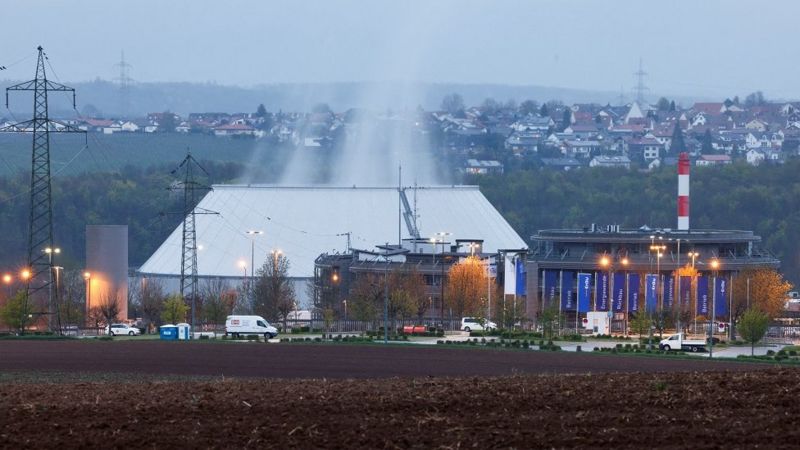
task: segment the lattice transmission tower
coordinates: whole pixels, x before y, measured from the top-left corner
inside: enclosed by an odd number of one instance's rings
[[[134,80],[130,76],[129,74],[132,67],[125,59],[124,51],[122,51],[120,62],[119,62],[113,66],[119,69],[119,76],[114,79],[118,84],[119,88],[120,114],[125,118],[129,117],[130,109],[130,88]]]
[[[197,192],[211,190],[211,187],[195,181],[195,171],[199,169],[203,174],[210,175],[192,156],[188,151],[187,155],[178,167],[171,172],[173,175],[183,171],[182,181],[176,183],[175,188],[183,190],[183,209],[181,213],[184,218],[182,225],[182,245],[181,260],[180,293],[184,299],[191,298],[191,320],[192,332],[194,332],[196,319],[196,300],[198,280],[196,227],[196,214],[219,214],[215,212],[195,207],[198,199]]]
[[[35,79],[8,87],[6,91],[6,109],[9,105],[9,91],[33,91],[33,119],[0,128],[0,132],[29,132],[33,134],[32,144],[29,231],[27,267],[30,271],[30,277],[26,285],[26,301],[33,298],[41,292],[48,292],[48,304],[46,312],[34,311],[37,315],[47,314],[50,320],[53,309],[52,299],[53,279],[53,253],[54,248],[51,185],[50,154],[50,133],[86,133],[82,130],[48,118],[48,92],[71,92],[73,108],[75,110],[75,92],[73,88],[48,80],[45,68],[47,55],[39,45]],[[28,310],[27,303],[23,310]]]

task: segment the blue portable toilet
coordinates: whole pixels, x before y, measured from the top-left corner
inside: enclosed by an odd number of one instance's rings
[[[190,338],[190,332],[191,326],[187,323],[179,323],[176,325],[177,329],[177,339],[182,340],[189,340]]]
[[[166,324],[168,325],[162,325],[159,330],[160,338],[162,340],[178,340],[178,327],[175,325]]]

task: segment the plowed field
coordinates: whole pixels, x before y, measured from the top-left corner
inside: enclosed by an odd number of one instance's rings
[[[560,447],[653,448],[796,448],[800,438],[800,371],[743,364],[613,356],[457,349],[318,345],[212,344],[37,342],[0,343],[0,437],[0,447],[209,448],[456,448],[460,447],[525,448]],[[239,371],[227,371],[224,378],[214,360],[229,362],[241,358],[245,361]],[[107,356],[88,368],[72,362],[96,356]],[[170,374],[208,376],[200,381],[169,379]],[[93,375],[105,381],[74,381],[77,373]],[[285,350],[304,356],[305,366],[286,354]],[[132,361],[115,372],[108,371],[112,363]],[[334,360],[349,357],[349,372]],[[169,370],[159,353],[166,351]],[[334,369],[323,370],[329,361]]]

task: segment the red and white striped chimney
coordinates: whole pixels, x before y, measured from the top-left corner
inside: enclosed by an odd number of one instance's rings
[[[678,168],[678,198],[677,203],[678,217],[677,230],[689,230],[690,182],[690,163],[688,154],[685,152],[679,153]]]

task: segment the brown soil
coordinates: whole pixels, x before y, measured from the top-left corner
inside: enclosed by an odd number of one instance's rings
[[[65,362],[104,355],[115,362],[133,360],[121,369],[129,369],[149,354],[139,373],[218,375],[205,381],[127,381],[122,373],[116,382],[0,382],[0,448],[49,447],[259,448],[512,447],[702,448],[731,447],[796,448],[800,435],[796,422],[800,409],[800,371],[792,369],[757,370],[759,366],[597,355],[561,355],[552,353],[357,346],[221,344],[111,343],[0,343],[0,371],[17,370],[83,371],[104,370],[110,364],[99,359],[91,367],[70,365]],[[309,377],[337,358],[351,358],[348,364],[333,364],[332,379],[223,378],[218,374],[215,359],[246,360],[238,376],[284,375],[284,348],[306,357],[304,367],[289,357],[288,373]],[[489,373],[496,364],[522,372],[560,372],[556,374],[489,376],[427,377],[427,373],[441,374],[448,365],[464,369],[467,361]],[[392,379],[388,369],[424,363],[429,368],[403,371]],[[190,353],[171,362],[172,370],[161,370],[161,350],[174,357]],[[563,375],[577,366],[593,370],[591,374]],[[24,347],[39,354],[25,357],[18,351]],[[597,373],[636,370],[650,373]],[[657,371],[687,370],[691,372],[653,373]],[[20,365],[23,360],[37,364]]]

